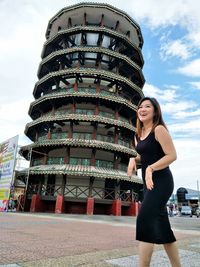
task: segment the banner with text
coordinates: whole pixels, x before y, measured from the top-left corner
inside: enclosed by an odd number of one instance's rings
[[[9,200],[11,185],[13,177],[14,170],[16,157],[18,141],[18,135],[7,140],[2,143],[0,143],[0,211],[4,211],[6,208],[8,200]]]

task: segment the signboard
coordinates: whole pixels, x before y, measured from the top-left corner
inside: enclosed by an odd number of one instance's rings
[[[13,176],[15,164],[16,155],[17,151],[18,139],[18,135],[14,137],[9,139],[0,144],[0,211],[4,211],[6,209],[10,194],[10,190],[11,190]]]
[[[192,193],[194,194],[186,194],[185,196],[186,200],[198,200],[198,194]]]

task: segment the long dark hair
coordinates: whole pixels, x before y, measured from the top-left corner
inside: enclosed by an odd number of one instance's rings
[[[149,97],[145,97],[141,99],[138,104],[138,108],[144,101],[149,100],[153,106],[154,108],[153,126],[151,131],[152,133],[157,125],[162,125],[167,129],[166,125],[163,119],[161,110],[160,105],[156,99],[154,98]],[[138,137],[141,137],[142,130],[143,126],[143,124],[139,119],[137,114],[136,128],[136,132]]]

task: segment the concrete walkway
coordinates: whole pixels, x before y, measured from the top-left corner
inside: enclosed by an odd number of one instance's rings
[[[0,266],[12,267],[49,266],[55,267],[60,266],[70,267],[74,266],[115,267],[113,266],[134,267],[138,266],[137,245],[139,244],[135,240],[135,217],[121,217],[97,215],[93,216],[79,215],[60,214],[18,213],[0,213]],[[183,267],[193,267],[200,266],[200,231],[183,230],[178,228],[173,230],[177,238]],[[170,266],[168,259],[161,246],[156,246],[154,252],[151,266]]]

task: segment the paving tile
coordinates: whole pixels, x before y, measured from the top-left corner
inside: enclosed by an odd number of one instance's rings
[[[135,218],[129,218],[109,216],[91,216],[63,214],[59,215],[53,214],[10,213],[4,214],[0,213],[0,242],[1,246],[0,253],[0,266],[12,267],[16,266],[29,267],[60,267],[58,266],[71,267],[79,266],[88,267],[108,267],[116,265],[108,260],[117,260],[117,265],[121,260],[132,261],[137,261],[137,249],[138,243],[135,239]],[[199,247],[200,233],[196,232],[184,231],[175,231],[180,247],[183,251],[188,251],[192,253],[190,258],[195,259],[200,251]],[[181,252],[184,260],[188,264],[185,254]],[[155,253],[160,253],[156,249]],[[155,266],[161,266],[159,260],[159,265]],[[190,267],[197,267],[195,265]]]
[[[181,261],[182,263],[182,267],[199,267],[200,265],[200,253],[195,252],[186,250],[179,250]],[[125,267],[138,267],[139,265],[138,259],[139,261],[138,255],[134,255],[132,256],[125,257],[109,260],[105,261],[107,262],[114,265],[114,266]],[[155,251],[153,254],[151,263],[151,267],[169,267],[171,266],[165,251],[161,250],[162,251]]]

